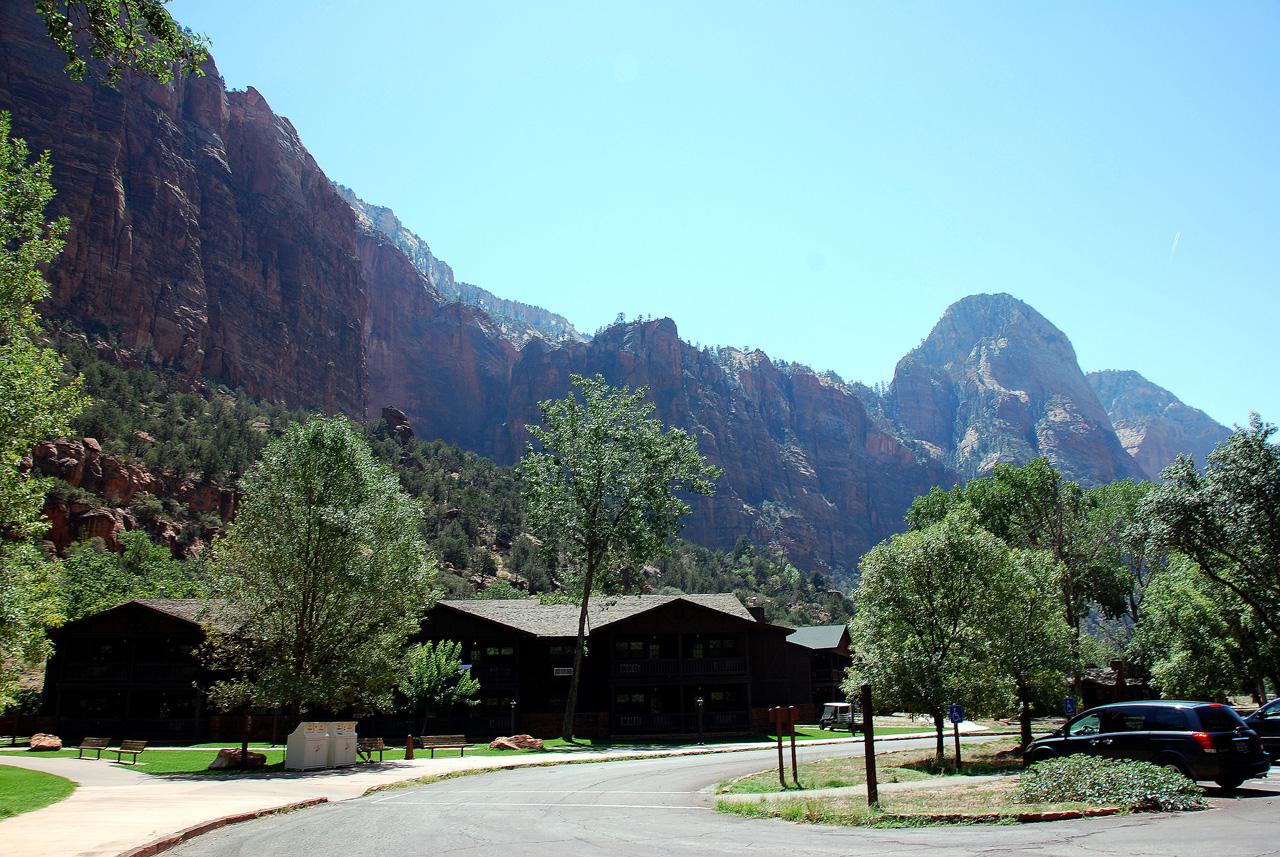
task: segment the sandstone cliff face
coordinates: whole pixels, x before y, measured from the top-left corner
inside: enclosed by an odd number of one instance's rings
[[[568,394],[570,374],[602,374],[611,385],[648,386],[659,419],[689,431],[709,460],[725,472],[714,500],[695,499],[685,535],[696,543],[726,547],[745,532],[759,543],[774,541],[798,564],[810,568],[816,560],[852,568],[866,549],[903,527],[902,518],[913,497],[938,483],[948,487],[955,479],[939,462],[919,458],[894,437],[875,428],[859,398],[849,389],[809,373],[784,374],[760,351],[747,354],[725,348],[717,358],[680,340],[674,322],[663,320],[614,326],[589,343],[551,347],[535,341],[522,350],[512,371],[509,402],[503,419],[494,421],[480,451],[501,461],[515,460],[525,441],[524,425],[541,420],[536,402]]]
[[[1030,306],[1007,295],[974,295],[951,305],[925,341],[900,361],[886,398],[886,412],[905,433],[919,441],[919,449],[970,477],[987,474],[1000,462],[1023,463],[1044,454],[1069,478],[1090,486],[1123,478],[1143,478],[1143,471],[1124,450],[1114,432],[1109,417],[1083,375],[1068,338]]]
[[[1139,465],[1148,479],[1159,482],[1160,472],[1180,455],[1192,456],[1200,467],[1214,447],[1230,435],[1230,431],[1201,411],[1186,405],[1170,392],[1149,381],[1137,372],[1108,370],[1088,373],[1087,380],[1108,413],[1121,443]]]
[[[50,213],[71,219],[66,249],[48,270],[53,293],[43,311],[90,329],[110,330],[127,347],[151,346],[155,360],[247,390],[252,395],[335,411],[363,414],[366,400],[362,323],[368,307],[355,244],[354,218],[285,120],[275,116],[257,91],[226,92],[211,61],[205,78],[180,78],[166,85],[126,78],[117,90],[70,80],[29,4],[9,3],[0,8],[0,109],[12,112],[14,136],[25,138],[33,151],[50,150],[57,196]]]
[[[478,286],[456,281],[451,267],[433,255],[427,242],[406,228],[391,209],[363,202],[351,189],[335,184],[335,189],[356,213],[365,229],[371,228],[384,236],[404,253],[413,264],[447,300],[461,302],[481,309],[491,317],[502,334],[517,347],[525,345],[531,338],[538,337],[554,343],[564,340],[586,341],[567,319],[540,307],[501,298]]]

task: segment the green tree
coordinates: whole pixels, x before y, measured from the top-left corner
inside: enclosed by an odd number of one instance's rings
[[[68,620],[72,621],[114,606],[133,598],[167,597],[174,598],[200,598],[207,595],[207,584],[196,561],[172,559],[168,549],[151,541],[144,531],[132,531],[120,534],[119,540],[125,549],[122,553],[111,553],[100,538],[72,544],[62,565],[60,587]]]
[[[428,718],[449,710],[454,705],[474,706],[478,704],[479,683],[461,663],[461,642],[444,640],[434,644],[430,642],[413,646],[406,652],[399,690],[424,717],[422,732],[426,731]]]
[[[48,652],[44,629],[61,621],[56,592],[57,567],[45,559],[32,543],[48,528],[41,516],[46,486],[32,477],[22,462],[35,443],[48,436],[66,433],[70,422],[83,406],[79,380],[65,379],[59,355],[38,343],[39,329],[35,305],[48,295],[48,286],[39,270],[61,250],[66,221],[45,222],[44,211],[53,194],[47,152],[31,164],[25,142],[9,138],[10,116],[0,112],[0,710],[10,701],[19,663],[40,660]]]
[[[863,559],[861,582],[854,599],[858,609],[849,627],[856,660],[846,677],[844,691],[852,697],[862,684],[872,684],[878,702],[904,710],[927,713],[935,720],[938,761],[944,757],[944,715],[950,704],[961,704],[974,714],[990,714],[1011,708],[1019,672],[1048,673],[1064,665],[1067,632],[1055,609],[1045,613],[1043,595],[1057,585],[1050,562],[1024,553],[1015,556],[1001,540],[977,526],[973,512],[962,508],[936,524],[895,537],[874,547]]]
[[[1163,483],[1156,487],[1140,505],[1140,514],[1153,539],[1195,560],[1202,573],[1256,611],[1257,617],[1275,635],[1280,636],[1280,449],[1270,440],[1277,428],[1252,413],[1248,429],[1238,429],[1208,455],[1204,474],[1197,472],[1193,459],[1181,457],[1162,472]]]
[[[1059,571],[1058,601],[1064,618],[1078,643],[1081,625],[1092,604],[1097,604],[1106,615],[1114,617],[1125,612],[1131,580],[1116,566],[1113,555],[1104,550],[1100,539],[1116,537],[1119,532],[1105,525],[1103,518],[1091,519],[1097,500],[1073,482],[1064,480],[1047,458],[1040,457],[1022,466],[998,463],[991,476],[975,480],[946,492],[937,488],[915,500],[906,517],[912,529],[921,529],[940,520],[962,505],[975,511],[978,525],[1000,538],[1011,548],[1045,551],[1053,558]]]
[[[696,441],[685,432],[674,427],[664,432],[660,421],[649,417],[655,406],[645,402],[648,387],[611,389],[601,375],[589,379],[575,374],[570,380],[582,397],[581,404],[574,396],[540,403],[543,425],[527,429],[543,448],[537,453],[530,443],[520,466],[529,530],[566,561],[581,596],[578,636],[563,729],[564,740],[572,740],[574,715],[585,641],[589,599],[595,589],[617,583],[625,569],[639,569],[647,560],[670,552],[668,541],[678,533],[690,508],[678,493],[712,495],[720,472],[698,453]]]
[[[1142,623],[1138,624],[1131,650],[1150,671],[1153,684],[1166,696],[1207,699],[1234,692],[1249,685],[1265,700],[1264,679],[1270,679],[1273,689],[1280,690],[1280,642],[1258,619],[1257,613],[1226,588],[1209,579],[1187,557],[1175,556],[1166,568],[1149,586]]]
[[[404,642],[419,629],[420,618],[431,605],[434,564],[419,534],[422,507],[402,492],[391,469],[374,461],[367,445],[344,416],[311,418],[305,425],[294,425],[272,443],[244,481],[244,500],[225,536],[215,542],[211,570],[214,593],[226,601],[218,621],[210,621],[207,656],[215,667],[235,669],[238,677],[215,684],[212,697],[224,708],[247,704],[285,704],[296,715],[313,705],[332,711],[350,707],[379,711],[390,707]]]
[[[36,0],[36,9],[43,19],[49,36],[66,55],[68,60],[65,70],[74,81],[82,80],[88,70],[88,59],[100,60],[106,63],[106,84],[114,85],[126,69],[163,83],[171,79],[175,65],[181,74],[204,75],[199,66],[207,57],[208,39],[179,26],[164,7],[169,0]]]

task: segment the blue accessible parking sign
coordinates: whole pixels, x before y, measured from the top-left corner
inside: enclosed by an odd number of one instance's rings
[[[1064,711],[1066,716],[1069,717],[1074,716],[1076,712],[1076,703],[1073,697],[1064,698]]]
[[[962,705],[954,704],[949,707],[950,723],[958,724],[964,721]]]

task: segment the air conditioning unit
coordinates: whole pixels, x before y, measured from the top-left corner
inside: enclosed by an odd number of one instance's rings
[[[557,667],[553,669],[553,675],[557,677],[568,676],[573,676],[573,667]]]

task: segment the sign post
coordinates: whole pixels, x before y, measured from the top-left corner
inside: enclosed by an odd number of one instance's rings
[[[795,725],[797,718],[797,713],[794,706],[790,706],[787,711],[790,728],[791,755],[793,775],[793,779],[798,789],[799,788],[797,759],[796,754],[796,746]]]
[[[956,769],[959,773],[962,764],[961,755],[960,740],[958,728],[960,723],[964,721],[962,705],[954,704],[950,706],[950,718],[953,728],[955,751],[955,759]]]
[[[872,688],[870,684],[862,684],[861,689],[861,704],[863,716],[864,746],[864,753],[866,769],[867,793],[868,807],[878,807],[878,788],[876,770],[874,740]]]

